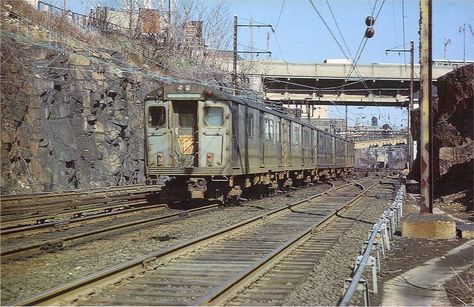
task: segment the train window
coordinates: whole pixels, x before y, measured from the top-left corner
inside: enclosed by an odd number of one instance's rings
[[[300,126],[295,124],[293,124],[292,139],[292,145],[299,145],[300,143]]]
[[[204,122],[206,126],[222,127],[223,125],[223,108],[219,107],[208,107],[208,106],[204,108]]]
[[[264,129],[265,127],[264,135],[265,133],[265,139],[268,140],[273,141],[274,137],[274,121],[270,119],[266,118],[265,119],[265,124]]]
[[[248,114],[247,123],[248,134],[249,138],[253,138],[255,134],[254,131],[254,115],[252,114]]]
[[[162,128],[166,126],[166,108],[162,106],[150,106],[148,110],[149,116],[148,122],[150,127],[158,128]]]

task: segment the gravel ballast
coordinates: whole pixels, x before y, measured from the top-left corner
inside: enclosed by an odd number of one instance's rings
[[[218,210],[180,220],[135,231],[74,246],[58,252],[44,254],[31,258],[25,258],[15,262],[1,265],[2,279],[2,296],[1,301],[3,305],[8,305],[18,300],[26,298],[66,282],[74,280],[150,253],[197,237],[226,227],[255,216],[269,210],[277,208],[305,198],[328,189],[327,185],[320,184],[313,187],[295,191],[290,194],[246,202],[240,206],[228,207],[222,210]],[[342,185],[343,181],[335,184]]]

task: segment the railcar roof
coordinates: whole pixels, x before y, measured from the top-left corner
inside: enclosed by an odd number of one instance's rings
[[[249,106],[250,107],[284,118],[288,120],[296,122],[300,124],[330,135],[334,136],[334,137],[348,142],[353,143],[352,141],[346,139],[331,133],[329,133],[317,127],[311,123],[309,123],[297,118],[289,116],[288,114],[281,112],[271,108],[262,103],[258,103],[251,101],[246,100],[241,97],[232,95],[214,87],[210,86],[206,86],[206,89],[210,89],[214,92],[214,97],[224,100],[228,100]],[[264,100],[265,103],[269,101]]]

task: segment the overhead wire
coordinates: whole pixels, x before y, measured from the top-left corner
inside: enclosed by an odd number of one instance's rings
[[[404,0],[401,0],[402,12],[402,29],[403,43],[405,46],[406,41],[405,36],[405,9]],[[404,63],[406,66],[406,57],[405,53],[403,53]]]
[[[354,57],[354,60],[349,71],[347,75],[347,78],[349,78],[354,70],[362,53],[366,43],[368,39],[364,34],[362,38],[357,51]],[[371,16],[374,16],[374,13],[377,6],[378,0],[376,0],[372,9]]]
[[[276,31],[278,27],[280,21],[280,17],[281,18],[285,3],[286,0],[283,0],[280,10],[278,18],[276,24],[274,28],[274,31]]]
[[[335,41],[339,48],[342,52],[346,59],[349,59],[349,57],[346,53],[344,49],[341,45],[340,43],[335,36],[331,29],[327,23],[324,19],[322,15],[317,8],[313,1],[314,0],[309,0],[310,3],[313,8],[323,23],[326,27],[327,31],[328,30],[332,37]],[[368,92],[370,94],[372,94],[371,88],[370,90],[364,81],[362,81],[363,84],[365,88]],[[359,72],[355,68],[355,64],[353,69],[352,67],[352,71],[356,71],[356,73],[361,80],[362,80],[362,78]]]
[[[365,48],[365,46],[368,40],[368,38],[364,35],[359,46],[360,51],[355,55],[356,59],[353,63],[352,67],[347,75],[347,77],[348,79],[354,70]],[[386,0],[383,0],[374,18],[376,22]],[[376,1],[372,10],[372,17],[375,10],[378,0],[376,0]],[[364,84],[365,86],[365,81]]]
[[[337,29],[340,35],[348,53],[351,58],[352,58],[352,56],[350,50],[342,32],[340,29],[339,25],[337,21],[330,5],[329,0],[326,0],[327,5],[331,14]]]

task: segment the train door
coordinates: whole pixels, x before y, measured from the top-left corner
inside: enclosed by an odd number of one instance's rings
[[[240,146],[241,142],[241,132],[242,126],[239,122],[242,120],[240,110],[240,104],[234,103],[231,108],[232,108],[232,162],[232,166],[235,170],[243,167],[242,159],[242,155]]]
[[[275,133],[276,145],[276,152],[277,166],[282,167],[283,165],[283,157],[282,134],[281,136],[282,130],[282,120],[278,118],[276,121],[275,129],[276,129]]]
[[[313,157],[313,164],[314,168],[317,168],[318,164],[318,156],[317,158],[318,152],[318,136],[317,138],[318,131],[316,130],[312,130],[312,139],[313,153],[312,151]]]
[[[264,112],[262,111],[258,111],[259,125],[258,129],[259,133],[259,140],[258,138],[259,145],[260,167],[264,167],[265,165],[265,143],[264,116]]]
[[[310,165],[311,161],[311,130],[308,128],[303,126],[302,129],[302,145],[303,151],[302,153],[303,165],[307,167]]]
[[[232,122],[226,120],[230,117],[227,102],[204,101],[199,103],[203,105],[199,113],[202,119],[200,122],[201,127],[199,137],[199,150],[202,154],[200,158],[200,167],[217,167],[221,168],[226,166],[226,162],[228,158],[229,147],[228,140],[231,133],[232,126]]]
[[[153,100],[145,101],[145,112],[146,124],[145,128],[146,138],[146,163],[148,167],[166,166],[170,166],[170,161],[168,160],[169,154],[169,141],[168,118],[168,105],[162,102],[157,102]]]
[[[193,167],[198,166],[197,151],[196,145],[198,140],[197,139],[197,101],[172,101],[173,111],[173,118],[172,125],[173,141],[172,150],[176,160],[178,167]]]
[[[297,167],[299,169],[303,164],[302,153],[301,130],[302,126],[298,123],[292,122],[291,125],[291,158],[292,162],[291,163],[293,167]]]
[[[270,114],[266,114],[264,120],[264,142],[265,166],[268,168],[272,169],[278,164],[277,158],[275,138],[275,127],[276,117]]]
[[[289,165],[290,150],[291,146],[289,146],[290,135],[289,126],[289,121],[282,119],[281,122],[281,142],[282,160],[282,164],[284,168],[288,167]]]

